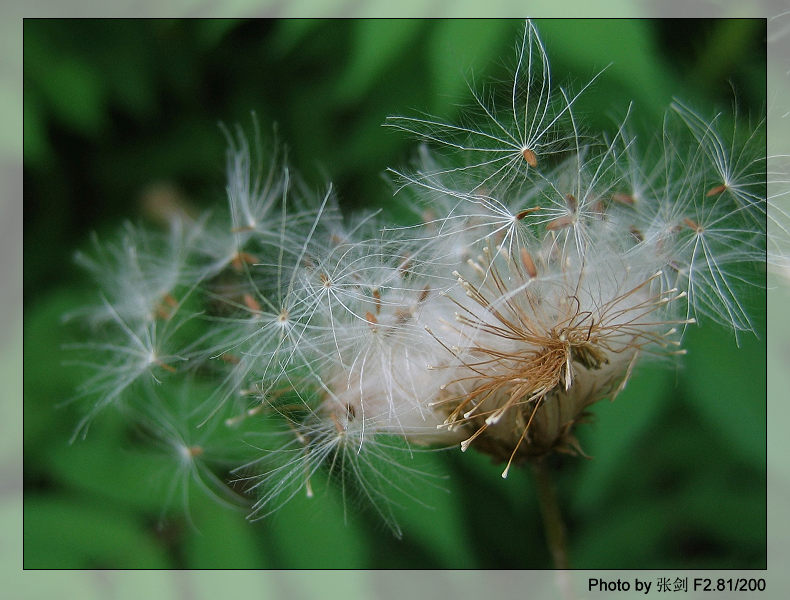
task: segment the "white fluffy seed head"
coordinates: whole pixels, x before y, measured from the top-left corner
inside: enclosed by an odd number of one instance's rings
[[[237,129],[228,136],[228,217],[175,223],[167,236],[128,228],[121,244],[96,246],[95,257],[79,259],[102,283],[105,300],[90,314],[95,324],[111,325],[112,341],[89,345],[105,355],[85,389],[99,407],[121,403],[138,380],[159,383],[166,376],[211,380],[213,391],[198,402],[204,425],[220,419],[231,433],[246,428],[259,436],[260,457],[248,459],[239,476],[262,493],[253,514],[259,518],[300,491],[312,497],[321,470],[357,475],[362,487],[390,485],[376,465],[408,464],[409,451],[428,444],[483,451],[510,467],[557,451],[581,453],[573,433],[591,403],[620,392],[643,357],[678,355],[684,327],[705,316],[739,332],[753,327],[739,289],[753,263],[763,259],[765,206],[758,131],[730,139],[718,130],[720,117],[707,120],[677,101],[656,148],[646,155],[628,129],[627,116],[611,136],[582,135],[573,111],[578,95],[554,85],[545,50],[533,23],[526,23],[510,93],[503,106],[476,95],[482,118],[477,125],[448,124],[433,118],[392,117],[386,123],[423,139],[418,168],[396,173],[422,222],[403,228],[384,227],[377,213],[342,220],[330,189],[314,198],[302,189],[275,149],[264,162]],[[391,523],[385,490],[366,491],[380,513]],[[180,445],[183,461],[199,459],[198,444]],[[394,438],[406,449],[395,462],[385,449]]]

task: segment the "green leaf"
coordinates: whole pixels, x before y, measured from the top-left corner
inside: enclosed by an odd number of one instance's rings
[[[704,328],[692,328],[687,332],[686,346],[689,351],[681,383],[686,390],[689,403],[707,423],[710,428],[718,432],[724,443],[732,448],[735,455],[754,465],[764,465],[766,458],[766,353],[764,341],[744,335],[738,349],[731,333],[709,324]]]
[[[337,489],[316,477],[311,480],[315,495],[311,498],[300,492],[284,506],[265,518],[258,529],[265,535],[268,541],[267,553],[277,568],[300,569],[360,569],[369,567],[369,554],[365,547],[366,535],[356,514],[358,510],[350,500],[344,501]]]
[[[578,425],[577,430],[583,450],[593,458],[581,468],[573,485],[572,510],[586,511],[589,507],[599,505],[611,488],[617,484],[618,471],[630,455],[630,448],[637,444],[642,436],[654,427],[665,404],[665,399],[672,394],[671,377],[664,365],[640,367],[635,371],[623,391],[614,402],[602,401],[593,406],[592,411],[595,415],[593,423]]]
[[[353,36],[350,61],[334,85],[336,101],[341,103],[358,101],[379,81],[386,77],[390,64],[399,58],[413,43],[425,23],[419,20],[399,19],[397,20],[360,20],[353,23]]]
[[[96,71],[90,66],[75,58],[65,56],[56,59],[47,71],[46,76],[36,80],[36,86],[58,119],[75,131],[84,134],[94,136],[100,132],[106,123],[104,107],[107,89]]]
[[[431,34],[428,56],[431,79],[434,89],[441,91],[441,96],[436,95],[430,111],[445,118],[451,118],[450,110],[461,97],[465,103],[469,101],[468,87],[471,83],[468,78],[469,73],[482,79],[482,73],[490,69],[501,56],[508,56],[507,52],[503,53],[503,49],[513,47],[514,33],[521,24],[511,20],[460,20],[443,20],[436,23]]]
[[[261,569],[270,567],[271,563],[261,550],[259,525],[248,522],[245,518],[246,511],[241,508],[236,510],[220,505],[205,495],[194,494],[190,502],[190,515],[194,526],[190,531],[185,541],[184,550],[187,567],[191,569]]]
[[[658,568],[662,565],[656,563],[654,545],[665,530],[665,512],[669,507],[662,503],[639,502],[631,505],[617,504],[609,507],[607,511],[598,515],[593,523],[585,522],[586,527],[576,529],[570,539],[570,563],[573,568],[588,569]]]
[[[25,433],[25,452],[30,456],[51,445],[64,443],[76,425],[76,421],[69,422],[75,415],[75,411],[57,407],[75,396],[75,391],[85,374],[84,370],[66,364],[66,360],[77,358],[63,349],[63,345],[75,331],[75,327],[62,321],[65,315],[84,305],[86,299],[93,294],[65,287],[36,302],[31,298],[31,306],[26,309],[24,332],[24,372],[23,376]]]
[[[622,98],[623,110],[627,105],[628,99],[633,99],[638,103],[640,115],[645,116],[648,111],[655,116],[661,115],[672,98],[681,89],[661,60],[661,54],[656,47],[650,21],[609,19],[592,20],[548,20],[539,22],[540,31],[550,59],[553,63],[553,77],[559,84],[568,84],[560,69],[560,65],[577,73],[588,71],[593,64],[598,70],[607,68],[602,77],[585,95],[587,101],[594,101],[598,110],[606,111],[621,108],[612,104],[612,98]],[[570,86],[572,90],[587,82],[582,80]],[[613,90],[609,85],[616,84],[622,90]],[[588,78],[594,76],[597,71],[589,71]],[[613,45],[609,40],[618,40]]]
[[[317,34],[316,30],[320,28],[325,21],[318,19],[313,19],[306,18],[302,19],[282,19],[277,22],[277,27],[271,39],[271,46],[275,57],[282,60],[284,56],[298,48],[305,39],[312,34]]]
[[[25,94],[23,109],[23,128],[24,132],[23,147],[24,164],[28,167],[42,163],[51,151],[45,128],[42,108],[35,92],[31,91]]]
[[[51,476],[72,490],[77,490],[86,497],[108,501],[131,508],[147,510],[156,514],[165,508],[168,489],[177,466],[169,467],[161,457],[122,449],[123,439],[123,430],[116,426],[108,426],[109,418],[102,418],[92,426],[85,440],[78,440],[69,445],[64,439],[60,448],[53,448],[45,460],[51,472]],[[123,423],[113,411],[112,416],[117,424]]]
[[[163,549],[156,541],[152,533],[146,531],[139,521],[113,504],[80,501],[64,498],[47,499],[28,495],[25,499],[24,526],[24,567],[28,569],[76,569],[99,568],[138,569],[159,569],[172,567]]]
[[[198,19],[191,22],[194,26],[197,40],[207,49],[213,48],[220,43],[225,36],[234,29],[244,22],[242,19],[234,18],[223,18],[221,19]]]
[[[397,458],[415,474],[403,473],[403,478],[412,480],[406,494],[396,495],[400,506],[396,511],[396,515],[403,528],[405,540],[417,542],[436,559],[438,568],[455,569],[475,568],[476,558],[472,549],[466,528],[466,523],[459,500],[462,489],[450,477],[441,477],[447,470],[444,453],[433,452],[416,448],[410,458],[406,456]],[[448,452],[458,452],[455,447]]]

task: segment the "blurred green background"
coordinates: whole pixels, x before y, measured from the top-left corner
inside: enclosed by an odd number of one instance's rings
[[[423,469],[448,475],[445,491],[426,490],[424,501],[434,509],[406,503],[398,512],[405,536],[398,541],[366,510],[343,506],[332,489],[311,501],[300,498],[271,518],[254,523],[194,491],[185,512],[180,497],[168,504],[160,460],[138,451],[124,422],[110,410],[98,417],[85,441],[67,444],[80,415],[80,406],[57,407],[73,396],[82,374],[64,363],[63,343],[81,339],[78,325],[62,323],[62,315],[96,299],[95,285],[72,263],[74,251],[85,246],[91,230],[109,238],[125,218],[156,226],[151,198],[176,198],[191,206],[224,210],[224,140],[217,122],[250,126],[254,110],[265,134],[274,122],[295,169],[316,190],[333,181],[345,210],[380,206],[394,223],[402,217],[382,174],[387,166],[403,166],[413,155],[414,141],[379,126],[387,115],[428,111],[451,121],[468,99],[467,81],[507,80],[522,25],[519,21],[454,21],[26,20],[24,24],[24,484],[24,567],[30,568],[551,568],[530,474],[516,470],[505,481],[484,456],[453,451],[420,456]],[[709,323],[689,331],[683,362],[642,366],[616,402],[596,405],[596,421],[578,429],[582,447],[593,459],[559,458],[556,462],[558,487],[568,531],[571,565],[577,568],[763,568],[766,560],[765,427],[765,336],[744,336],[738,349],[731,335]],[[647,141],[659,132],[664,109],[675,95],[710,115],[737,102],[741,113],[758,121],[765,109],[765,21],[758,20],[706,21],[567,20],[538,22],[557,82],[578,88],[603,67],[613,64],[579,103],[577,116],[591,130],[610,129],[632,99],[635,130]],[[758,331],[765,332],[764,295],[751,297]]]

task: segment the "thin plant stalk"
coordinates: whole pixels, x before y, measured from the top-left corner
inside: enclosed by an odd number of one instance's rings
[[[547,543],[556,569],[565,570],[569,569],[569,564],[564,525],[554,484],[548,466],[544,460],[537,460],[532,463],[532,468],[534,475]]]

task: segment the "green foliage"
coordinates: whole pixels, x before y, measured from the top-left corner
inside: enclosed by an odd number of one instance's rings
[[[402,165],[412,157],[413,142],[378,127],[387,115],[431,111],[451,120],[468,97],[466,83],[504,77],[512,63],[519,23],[510,21],[69,21],[27,20],[25,28],[25,557],[26,568],[430,568],[549,568],[532,480],[518,469],[502,481],[499,467],[471,451],[461,457],[454,451],[415,456],[421,469],[448,476],[445,492],[427,485],[421,498],[432,510],[404,498],[398,515],[405,534],[399,542],[368,511],[344,504],[337,488],[317,481],[315,499],[299,498],[276,515],[252,524],[190,488],[187,516],[177,500],[167,505],[166,465],[160,457],[140,453],[122,418],[102,414],[83,441],[67,444],[78,418],[78,403],[57,407],[74,396],[82,372],[64,364],[63,344],[76,339],[74,324],[63,325],[61,316],[95,299],[71,262],[71,250],[83,245],[90,230],[111,231],[124,219],[157,221],[144,198],[156,183],[171,182],[182,204],[195,210],[222,206],[224,141],[216,122],[248,124],[253,110],[267,133],[272,122],[309,187],[322,190],[331,178],[346,209],[384,207],[395,220],[405,212],[380,176],[387,166]],[[615,403],[595,406],[595,422],[580,429],[581,444],[592,460],[571,457],[558,461],[559,491],[568,523],[572,565],[579,568],[762,568],[765,564],[765,355],[763,339],[743,339],[741,348],[710,324],[688,334],[689,355],[673,370],[662,365],[638,371]],[[690,99],[699,107],[728,108],[734,86],[741,112],[756,118],[764,108],[763,26],[757,21],[674,23],[643,21],[554,22],[540,24],[556,79],[577,86],[609,63],[613,64],[580,107],[603,125],[634,100],[640,136],[648,140],[659,132],[662,111],[673,95]]]

